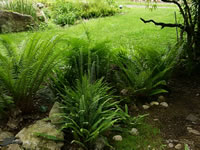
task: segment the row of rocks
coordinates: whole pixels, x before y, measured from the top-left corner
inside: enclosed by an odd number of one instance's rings
[[[161,103],[154,101],[153,100],[150,104],[142,105],[143,109],[146,109],[144,110],[148,109],[153,106],[159,106],[159,105],[165,108],[167,108],[169,106],[167,102],[161,102]]]

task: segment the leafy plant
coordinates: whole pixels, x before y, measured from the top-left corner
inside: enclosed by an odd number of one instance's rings
[[[69,50],[64,54],[64,64],[61,64],[59,68],[54,70],[54,75],[52,78],[52,89],[57,93],[58,89],[61,92],[63,88],[63,85],[68,86],[74,86],[76,82],[76,80],[81,80],[83,75],[86,74],[89,76],[92,81],[94,81],[103,77],[106,79],[109,77],[109,73],[113,55],[111,50],[106,41],[100,42],[94,42],[89,39],[87,40],[83,39],[71,38],[66,42],[69,44],[68,48]]]
[[[24,112],[30,112],[33,108],[33,103],[35,96],[41,85],[49,74],[48,74],[52,69],[56,63],[56,59],[59,55],[59,51],[55,47],[59,40],[59,36],[55,36],[46,40],[42,40],[40,34],[36,34],[21,45],[17,47],[10,42],[8,38],[4,37],[1,38],[0,41],[4,47],[0,53],[0,82],[3,89],[7,94],[13,98],[15,104]]]
[[[74,3],[70,2],[66,2],[62,0],[61,1],[57,1],[55,5],[54,5],[52,9],[53,11],[53,18],[55,23],[60,25],[63,26],[67,24],[71,25],[75,24],[76,20],[78,20],[80,15],[79,16],[80,12],[78,5]]]
[[[5,114],[5,109],[10,107],[13,103],[13,101],[12,97],[10,97],[6,95],[1,93],[0,98],[0,116],[1,118],[1,114]]]
[[[117,7],[114,6],[109,3],[106,3],[97,1],[84,3],[82,2],[71,2],[63,0],[58,0],[52,7],[53,14],[53,18],[55,23],[60,25],[63,26],[69,24],[67,25],[72,25],[76,23],[77,20],[84,19],[95,18],[100,17],[111,16],[117,13],[118,11]]]
[[[33,7],[33,3],[31,1],[27,0],[15,0],[11,1],[7,1],[5,6],[4,4],[3,7],[4,9],[20,13],[28,15],[30,15],[35,19],[37,18],[36,11],[37,10]]]
[[[132,95],[133,96],[137,98],[144,98],[162,93],[166,93],[167,91],[162,87],[166,85],[166,80],[177,60],[178,55],[177,54],[178,50],[177,49],[173,50],[172,48],[172,50],[168,52],[163,54],[163,53],[153,50],[143,50],[131,51],[130,53],[124,52],[119,53],[118,57],[119,57],[118,61],[117,63],[120,68],[120,69],[116,74],[116,78],[121,89],[127,89]]]
[[[62,108],[64,113],[61,113],[60,116],[62,116],[64,120],[61,130],[70,130],[73,135],[74,140],[71,142],[78,144],[86,149],[93,149],[92,145],[98,136],[102,135],[106,131],[115,123],[120,120],[119,113],[120,109],[116,106],[118,102],[114,102],[113,99],[114,98],[111,94],[110,89],[101,79],[91,83],[90,79],[86,75],[82,77],[82,80],[78,80],[75,88],[66,87],[64,88],[65,94],[61,93],[60,94],[62,98]]]

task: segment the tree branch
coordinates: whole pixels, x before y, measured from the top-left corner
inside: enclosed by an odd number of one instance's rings
[[[184,18],[185,18],[185,14],[183,9],[180,4],[180,2],[179,4],[177,0],[160,0],[163,2],[169,3],[173,3],[177,5],[179,9],[181,14],[183,17]]]
[[[151,22],[158,26],[161,26],[162,30],[164,27],[178,27],[182,29],[183,31],[184,27],[182,24],[174,24],[168,23],[156,22],[153,20],[144,20],[143,18],[139,18],[145,23],[150,23]]]

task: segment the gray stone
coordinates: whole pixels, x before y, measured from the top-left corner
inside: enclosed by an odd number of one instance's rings
[[[56,102],[55,102],[51,110],[50,109],[49,117],[51,121],[51,123],[55,124],[61,122],[62,122],[62,118],[57,114],[62,113],[62,111],[60,107],[60,103]]]
[[[10,132],[6,131],[2,131],[0,128],[0,141],[2,141],[6,138],[10,138],[15,136]]]
[[[142,108],[146,110],[150,108],[150,106],[146,105],[141,106],[144,107]]]
[[[197,122],[195,121],[199,120],[199,118],[192,114],[189,114],[186,118],[186,120],[193,122]]]
[[[200,132],[196,130],[191,128],[192,127],[187,127],[188,132],[196,135],[200,136]]]
[[[168,107],[168,103],[164,102],[162,102],[159,104],[163,107],[167,108]]]
[[[113,140],[118,141],[122,141],[123,140],[121,135],[115,135],[114,137],[113,135]]]
[[[20,145],[16,144],[11,144],[7,146],[2,148],[2,150],[23,150],[23,149]]]
[[[18,138],[23,142],[22,147],[25,149],[44,150],[42,149],[49,150],[60,150],[64,143],[60,141],[58,142],[51,140],[50,140],[43,138],[38,137],[33,133],[39,133],[48,135],[56,137],[59,139],[64,140],[64,135],[61,131],[60,133],[55,126],[49,122],[47,122],[43,120],[40,120],[35,123],[36,124],[31,125],[26,128],[22,129],[16,136],[16,138]]]
[[[159,102],[153,101],[149,104],[152,106],[155,106],[153,105],[158,106],[159,104]]]
[[[183,147],[182,146],[181,144],[177,144],[175,147],[175,149],[179,150]]]
[[[28,15],[23,15],[19,13],[13,12],[2,10],[0,10],[0,33],[4,33],[15,32],[25,31],[29,30],[30,26],[34,26],[35,24],[33,17]]]
[[[17,129],[19,124],[23,119],[23,118],[18,119],[10,118],[9,119],[8,123],[7,121],[7,126],[11,129]]]
[[[173,143],[169,143],[168,146],[169,148],[173,148],[174,146],[174,144]]]
[[[138,130],[136,128],[132,128],[130,132],[131,135],[136,136],[139,134]]]

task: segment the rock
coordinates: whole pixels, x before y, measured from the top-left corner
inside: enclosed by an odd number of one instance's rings
[[[122,136],[120,135],[115,135],[114,137],[113,135],[113,140],[118,141],[122,141]]]
[[[104,138],[101,137],[97,139],[95,143],[95,150],[103,150],[106,144],[106,140],[105,142]]]
[[[182,146],[181,144],[177,144],[175,147],[175,149],[179,150],[183,147]]]
[[[199,97],[200,95],[198,92],[196,95],[196,97]]]
[[[7,146],[2,148],[2,150],[23,150],[23,148],[21,148],[21,146],[17,144],[11,144]]]
[[[60,113],[62,113],[62,111],[60,107],[60,103],[59,102],[55,102],[51,110],[50,109],[49,117],[51,121],[51,123],[55,124],[61,122],[62,122],[62,118],[59,116],[57,115]]]
[[[136,136],[139,134],[138,130],[136,128],[132,128],[130,132],[131,135]]]
[[[165,101],[165,97],[161,95],[161,96],[158,97],[158,102],[164,102]]]
[[[9,121],[7,122],[7,126],[11,129],[13,130],[18,128],[19,123],[24,119],[22,118],[16,118],[18,119],[14,118],[16,119],[12,118],[9,118]]]
[[[199,120],[199,118],[192,114],[189,114],[186,118],[186,120],[193,122],[197,122],[195,121]]]
[[[168,103],[164,102],[161,102],[160,105],[166,108],[168,107]]]
[[[156,105],[157,107],[159,104],[159,102],[153,101],[149,104],[152,106]]]
[[[128,90],[126,89],[122,89],[120,93],[123,95],[127,95],[128,94]]]
[[[169,143],[168,146],[169,148],[173,148],[174,146],[174,144],[173,143]]]
[[[60,133],[55,126],[49,122],[47,122],[43,120],[39,120],[34,124],[31,125],[26,128],[23,128],[16,136],[16,138],[19,138],[22,142],[23,143],[22,146],[24,149],[38,149],[53,150],[60,150],[64,143],[60,141],[58,142],[52,141],[54,140],[50,140],[43,138],[38,137],[33,133],[38,133],[45,134],[56,137],[60,140],[64,140],[64,135],[61,131]]]
[[[192,127],[187,127],[188,132],[199,136],[200,134],[200,132],[191,128]]]
[[[10,132],[6,131],[2,131],[0,128],[0,141],[3,141],[4,139],[14,137],[14,135]]]
[[[35,23],[33,17],[29,15],[24,15],[19,13],[8,11],[0,10],[0,33],[18,32],[23,31],[27,31],[30,27],[35,25]]]
[[[169,139],[165,141],[168,143],[172,143],[174,141],[170,139]]]
[[[146,110],[150,108],[150,106],[146,105],[141,106],[144,107],[142,108]]]

